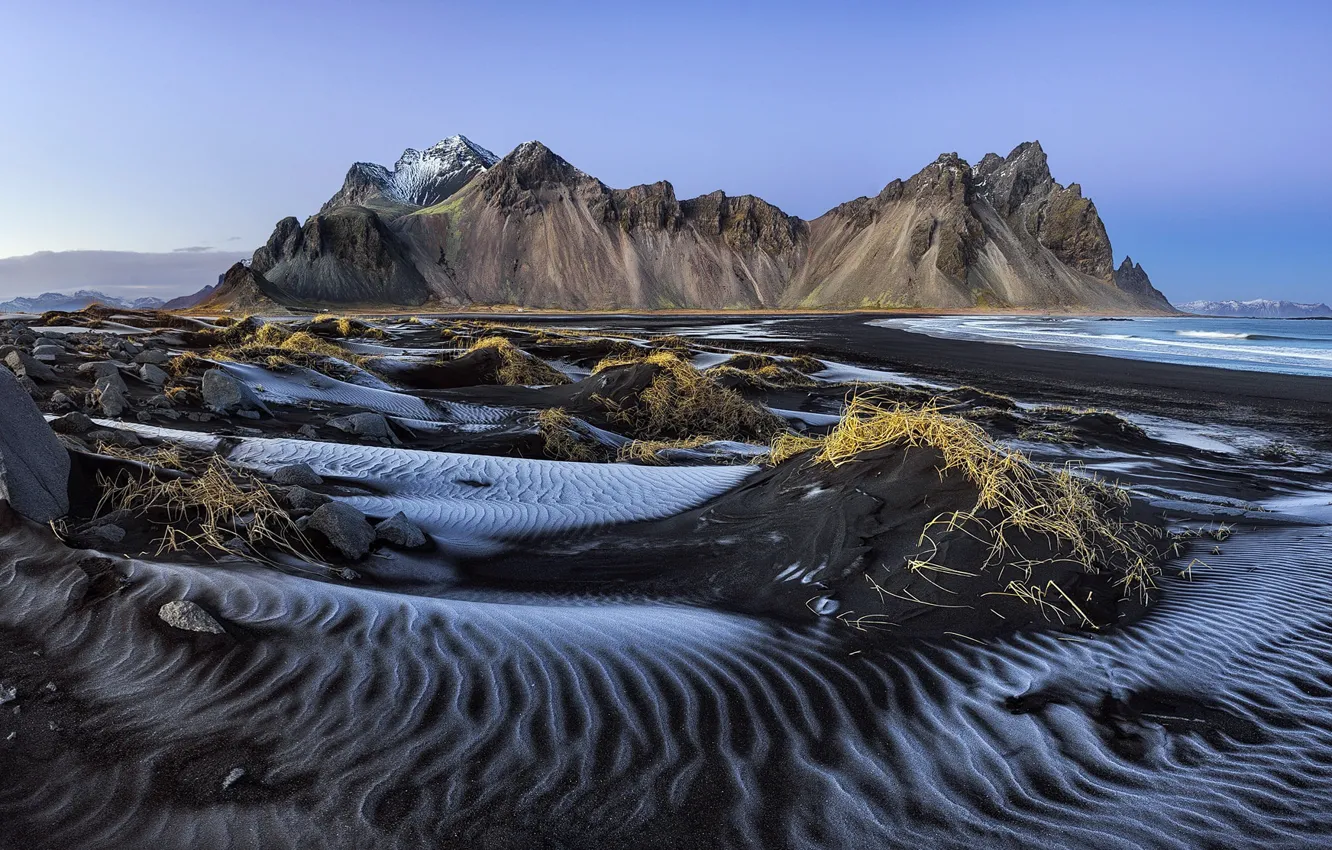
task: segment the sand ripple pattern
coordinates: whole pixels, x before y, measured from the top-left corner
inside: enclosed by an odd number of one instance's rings
[[[252,569],[170,567],[134,563],[127,594],[91,610],[74,609],[77,570],[33,556],[32,541],[12,541],[0,558],[0,620],[42,633],[48,654],[68,661],[85,685],[79,696],[105,706],[91,733],[137,756],[93,767],[76,748],[59,755],[65,782],[0,782],[0,823],[38,837],[34,846],[239,847],[1033,847],[1055,848],[1327,847],[1332,801],[1332,547],[1328,529],[1278,529],[1242,533],[1192,583],[1171,580],[1168,600],[1144,621],[1118,634],[1083,643],[1045,634],[992,643],[857,652],[833,630],[791,629],[723,612],[640,603],[554,604],[500,597],[482,602],[411,597],[323,584]],[[1184,693],[1225,711],[1250,732],[1232,738],[1145,721],[1132,758],[1090,716],[1106,698],[1148,690]],[[168,598],[193,598],[225,617],[239,638],[228,646],[201,648],[156,623],[150,612]],[[247,768],[251,795],[139,805],[151,789],[173,789],[179,776],[225,775],[234,762]],[[1039,711],[1017,715],[1004,706],[1009,698],[1051,689],[1066,696]]]
[[[288,439],[253,439],[244,442],[230,453],[232,462],[269,470],[287,464],[308,463],[322,476],[349,480],[374,491],[375,495],[344,497],[346,502],[371,515],[388,516],[401,510],[438,539],[462,545],[666,517],[697,506],[739,484],[756,469],[744,466],[679,468],[560,462],[339,444],[320,444]]]

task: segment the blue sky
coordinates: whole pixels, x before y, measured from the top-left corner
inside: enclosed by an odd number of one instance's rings
[[[79,249],[166,252],[192,245],[246,251],[261,243],[279,217],[310,214],[337,189],[352,160],[393,161],[406,146],[423,147],[458,131],[500,154],[534,137],[614,187],[669,178],[682,198],[712,190],[759,194],[794,214],[809,217],[918,169],[946,150],[972,160],[1038,137],[1060,181],[1079,182],[1103,213],[1118,258],[1131,253],[1174,301],[1206,296],[1332,299],[1328,243],[1332,228],[1332,50],[1332,3],[1113,3],[786,3],[511,3],[337,2],[0,2],[0,256]]]

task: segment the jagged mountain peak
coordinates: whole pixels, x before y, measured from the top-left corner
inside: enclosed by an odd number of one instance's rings
[[[341,190],[320,209],[323,214],[340,207],[384,203],[427,207],[443,202],[469,182],[499,161],[499,157],[462,135],[453,135],[422,151],[412,148],[406,149],[391,169],[375,163],[357,162],[349,170]]]

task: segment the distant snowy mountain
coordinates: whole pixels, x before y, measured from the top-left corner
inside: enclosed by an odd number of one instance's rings
[[[1260,318],[1291,318],[1332,317],[1332,308],[1323,303],[1299,303],[1283,300],[1255,299],[1243,301],[1230,300],[1218,301],[1199,300],[1177,305],[1178,309],[1190,313],[1212,316]]]
[[[164,304],[162,299],[151,297],[132,299],[126,299],[105,294],[95,290],[78,290],[72,293],[49,292],[33,297],[19,297],[8,301],[0,302],[0,312],[42,313],[51,310],[73,311],[81,309],[95,303],[116,307],[132,309],[158,309]]]
[[[348,172],[341,190],[322,207],[321,214],[344,206],[363,205],[375,199],[426,207],[441,203],[472,179],[498,162],[499,157],[459,134],[443,140],[423,152],[410,148],[404,151],[392,170],[374,163],[356,162]]]

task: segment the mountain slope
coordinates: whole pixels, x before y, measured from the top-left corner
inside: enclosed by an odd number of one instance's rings
[[[301,304],[388,306],[503,304],[570,309],[908,306],[913,307],[1008,307],[1136,312],[1172,309],[1140,268],[1128,260],[1116,271],[1109,239],[1095,206],[1075,183],[1066,187],[1054,181],[1039,143],[1023,143],[1005,158],[989,153],[974,170],[955,154],[945,154],[910,179],[891,181],[877,197],[852,200],[807,223],[756,197],[712,194],[680,201],[668,181],[616,190],[571,165],[539,142],[526,142],[499,161],[459,136],[420,153],[409,151],[393,170],[356,164],[339,194],[303,224],[285,218],[253,259],[249,272],[275,299]]]
[[[0,312],[42,313],[51,310],[72,311],[82,309],[93,304],[134,309],[153,309],[160,308],[164,302],[157,297],[145,297],[129,299],[108,295],[96,290],[78,290],[71,293],[48,292],[34,297],[19,297],[8,301],[0,302]]]

